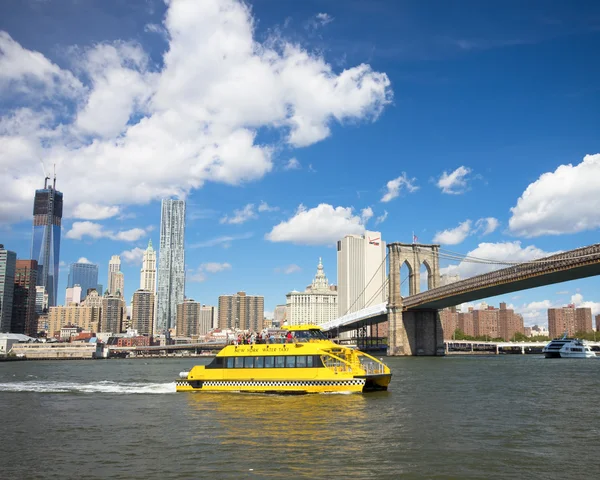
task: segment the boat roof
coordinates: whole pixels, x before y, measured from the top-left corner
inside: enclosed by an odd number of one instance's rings
[[[293,331],[299,331],[312,330],[316,329],[318,330],[322,330],[322,327],[316,325],[304,324],[302,325],[285,325],[281,327],[281,329]]]

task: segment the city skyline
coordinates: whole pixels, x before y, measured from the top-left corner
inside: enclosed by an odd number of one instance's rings
[[[587,5],[574,9],[566,3],[500,9],[493,2],[451,23],[432,17],[416,3],[407,11],[389,1],[386,15],[362,15],[354,4],[346,8],[333,2],[249,2],[247,11],[239,2],[205,1],[190,9],[195,29],[188,31],[177,3],[152,2],[152,13],[140,7],[126,11],[114,1],[102,2],[102,16],[94,15],[93,1],[69,9],[58,2],[22,2],[18,8],[0,10],[0,63],[8,81],[0,85],[3,182],[10,187],[0,194],[3,243],[21,259],[31,259],[31,198],[54,164],[65,200],[58,291],[59,303],[67,286],[67,266],[83,258],[100,266],[100,283],[108,286],[107,263],[112,255],[121,255],[128,303],[137,287],[143,251],[149,239],[158,244],[161,197],[185,198],[188,208],[186,255],[186,296],[215,306],[219,295],[241,291],[265,296],[265,309],[271,313],[291,289],[302,290],[312,276],[315,258],[322,257],[325,265],[336,265],[335,242],[345,235],[379,230],[386,242],[410,242],[414,234],[423,243],[439,242],[446,250],[500,260],[521,261],[597,242],[598,212],[593,201],[600,165],[597,131],[598,92],[593,82],[598,66],[585,60],[595,53],[600,36],[584,19],[593,18],[598,7]],[[546,309],[574,303],[600,313],[599,279],[593,278],[483,300],[493,305],[503,301],[524,317],[526,326],[545,321]],[[244,46],[237,54],[208,48],[202,31],[233,36]],[[474,274],[481,265],[444,261],[441,273]],[[262,67],[238,85],[232,72],[247,73],[250,64]],[[127,85],[116,84],[109,71],[118,71],[131,80]],[[88,32],[76,27],[93,18],[98,28]],[[237,14],[235,22],[228,21],[224,5]],[[269,64],[254,46],[277,60]],[[26,62],[36,54],[40,69]],[[339,284],[333,269],[329,270],[330,282]],[[66,55],[75,44],[81,55]],[[517,13],[522,20],[518,25],[509,19]],[[169,34],[185,30],[190,37]],[[392,18],[408,27],[398,29]],[[97,101],[110,92],[109,101]]]

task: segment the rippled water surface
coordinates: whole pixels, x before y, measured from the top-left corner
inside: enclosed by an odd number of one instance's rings
[[[16,362],[0,363],[0,465],[3,478],[208,478],[222,479],[265,478],[385,478],[600,478],[600,360],[546,360],[540,356],[507,356],[386,359],[394,375],[389,391],[369,394],[285,396],[245,394],[175,393],[174,380],[179,372],[207,359]]]

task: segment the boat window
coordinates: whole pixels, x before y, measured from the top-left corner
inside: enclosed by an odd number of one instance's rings
[[[235,357],[235,368],[243,368],[244,364],[244,357]]]
[[[264,359],[264,367],[267,368],[273,368],[274,366],[274,357],[272,356],[266,356]]]
[[[313,339],[325,339],[327,338],[323,332],[321,330],[317,329],[312,329],[309,331]]]
[[[309,367],[313,367],[313,356],[308,356],[307,358],[307,362],[306,366]]]
[[[285,359],[285,364],[286,368],[293,368],[295,367],[295,363],[296,357],[294,356],[286,356]]]
[[[245,357],[244,366],[246,368],[254,368],[254,357]]]
[[[225,360],[227,360],[227,363],[226,368],[233,368],[234,366],[234,359],[233,357],[229,357]]]
[[[285,364],[285,357],[283,356],[276,356],[275,359],[275,368],[284,368]]]
[[[305,356],[297,356],[296,359],[296,367],[300,368],[304,368],[308,365],[306,365],[307,361],[307,357]]]
[[[263,368],[263,363],[264,357],[260,356],[256,356],[258,357],[254,357],[255,361],[255,368]]]

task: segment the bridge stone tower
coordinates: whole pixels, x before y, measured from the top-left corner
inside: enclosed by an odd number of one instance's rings
[[[400,270],[402,265],[407,264],[409,271],[409,295],[414,295],[420,292],[420,273],[421,263],[426,266],[428,273],[428,289],[437,288],[440,283],[439,260],[439,245],[388,243],[389,273],[388,317],[389,323],[388,355],[434,355],[443,354],[443,333],[437,310],[416,310],[404,311],[400,287],[401,283]]]

